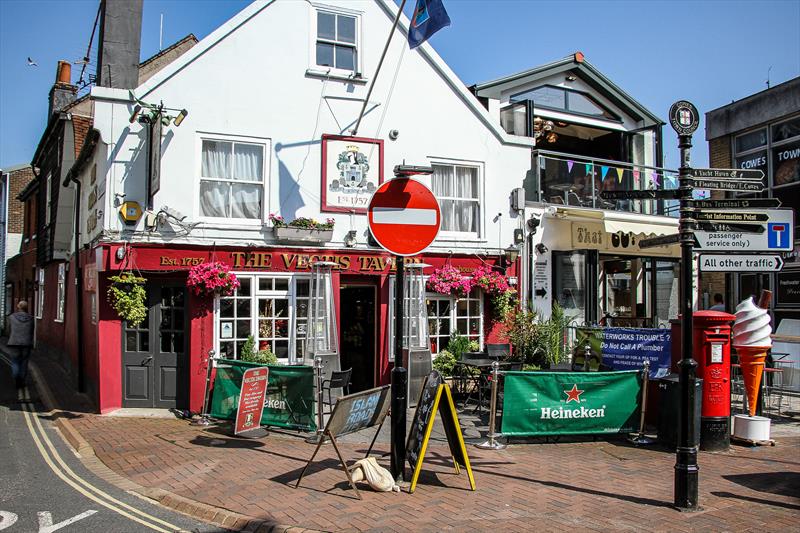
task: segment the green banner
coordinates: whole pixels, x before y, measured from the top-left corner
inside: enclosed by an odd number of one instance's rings
[[[638,429],[641,385],[641,373],[637,371],[599,372],[528,372],[510,371],[505,373],[501,433],[507,436],[528,436],[617,433],[632,432]]]
[[[266,365],[269,369],[267,392],[261,424],[267,426],[274,426],[315,432],[314,369],[309,366],[278,366]],[[235,420],[243,373],[246,369],[265,365],[232,360],[219,359],[213,391],[211,414],[214,418]]]

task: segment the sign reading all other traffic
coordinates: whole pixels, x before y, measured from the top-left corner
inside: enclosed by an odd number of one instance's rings
[[[757,232],[735,231],[736,224],[727,224],[722,223],[713,225],[722,227],[729,226],[734,231],[711,231],[695,230],[695,237],[697,242],[696,249],[704,251],[738,251],[745,252],[768,251],[792,251],[794,239],[793,231],[794,225],[794,211],[791,209],[753,210],[752,214],[767,214],[767,220],[758,224],[764,230]]]
[[[411,178],[401,177],[384,182],[375,192],[370,200],[368,208],[368,223],[374,238],[381,246],[390,252],[400,256],[410,256],[423,252],[435,239],[441,226],[441,214],[438,202],[432,192],[423,184]]]
[[[779,272],[783,268],[784,262],[779,254],[699,254],[699,261],[700,270],[707,272],[748,272],[752,271],[763,272]]]

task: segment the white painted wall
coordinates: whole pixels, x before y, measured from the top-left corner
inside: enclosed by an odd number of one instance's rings
[[[360,247],[366,242],[367,216],[321,213],[320,204],[321,135],[349,133],[367,91],[368,84],[307,73],[308,68],[319,70],[311,61],[315,38],[316,4],[356,12],[360,18],[360,53],[362,74],[371,82],[397,6],[389,1],[340,0],[315,3],[287,0],[254,3],[134,92],[142,101],[190,111],[182,126],[165,128],[162,144],[161,188],[154,200],[155,210],[166,205],[188,216],[186,222],[201,223],[186,236],[164,228],[146,233],[141,220],[133,240],[205,243],[260,246],[273,243],[266,216],[280,212],[287,220],[299,216],[336,219],[333,247],[340,247],[348,230],[356,229]],[[385,139],[384,176],[390,178],[393,166],[402,163],[425,165],[441,160],[469,162],[482,168],[482,234],[477,240],[439,239],[432,250],[497,253],[511,243],[513,229],[521,222],[510,212],[508,196],[513,188],[520,187],[530,164],[531,140],[508,136],[427,44],[409,51],[404,32],[396,33],[372,95],[358,136]],[[207,222],[199,216],[200,139],[203,134],[245,137],[269,143],[266,203],[261,221]],[[126,91],[94,87],[95,125],[107,147],[108,166],[100,162],[106,157],[96,156],[98,179],[108,180],[102,229],[112,233],[123,229],[113,201],[120,196],[145,204],[146,135],[140,123],[128,123],[133,106]],[[395,128],[401,133],[396,141],[388,140],[388,132]],[[82,179],[87,181],[89,164]]]

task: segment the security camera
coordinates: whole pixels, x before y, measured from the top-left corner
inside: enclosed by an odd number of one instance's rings
[[[393,129],[389,131],[388,135],[391,140],[397,140],[397,139],[399,136],[399,130],[395,129]]]
[[[532,234],[535,234],[540,224],[540,219],[535,217],[531,217],[526,223],[527,227]]]
[[[183,221],[187,217],[178,211],[174,209],[167,206],[162,206],[159,212],[164,214],[168,217],[176,220],[179,222]]]

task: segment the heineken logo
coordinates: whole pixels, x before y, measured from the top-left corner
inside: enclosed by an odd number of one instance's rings
[[[282,410],[286,410],[286,402],[281,400],[267,399],[265,403],[266,408]]]
[[[605,404],[601,407],[597,408],[588,408],[582,406],[571,409],[560,406],[558,408],[542,407],[541,412],[540,419],[572,419],[595,418],[601,418],[605,417]],[[565,404],[567,407],[573,401],[580,404],[582,400],[580,397],[585,391],[577,388],[577,384],[573,384],[572,388],[563,390],[563,392],[567,397]]]

